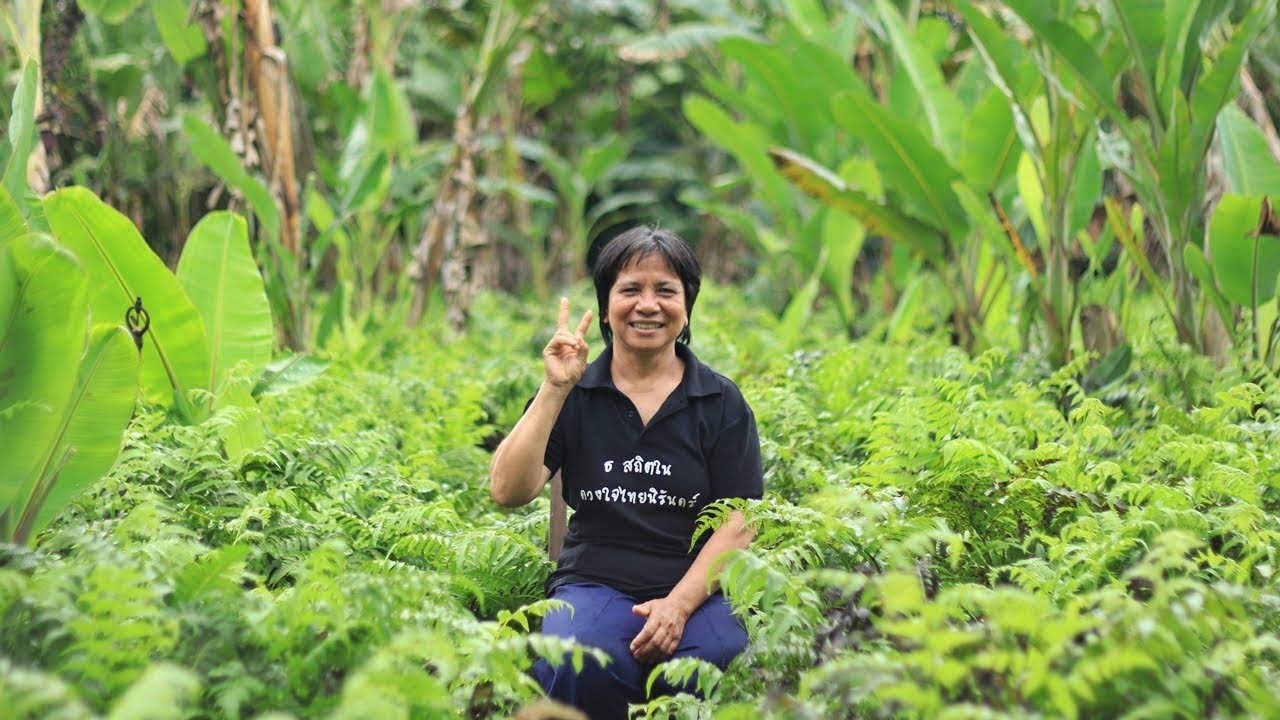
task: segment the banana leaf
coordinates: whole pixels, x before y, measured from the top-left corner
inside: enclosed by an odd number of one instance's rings
[[[0,479],[0,540],[9,541],[32,493],[47,450],[52,444],[71,397],[76,372],[83,350],[88,319],[87,304],[89,285],[85,272],[72,254],[45,236],[27,234],[14,239],[0,250],[0,419],[4,420],[0,438],[0,456],[5,460],[5,470]]]
[[[39,65],[35,62],[27,62],[24,68],[13,96],[12,109],[7,130],[7,140],[11,147],[3,172],[3,187],[14,200],[24,197],[27,186],[27,166],[29,157],[35,142],[35,129],[34,120],[36,108],[36,95],[40,80]]]
[[[210,353],[209,374],[202,386],[216,396],[227,372],[241,362],[248,363],[253,378],[270,362],[274,338],[274,329],[264,283],[250,248],[245,220],[240,216],[226,212],[215,212],[207,215],[193,228],[185,244],[177,269],[177,279],[204,322]]]
[[[139,364],[138,356],[130,335],[119,325],[102,324],[94,327],[90,335],[87,351],[80,365],[73,391],[43,468],[38,474],[33,503],[29,504],[18,527],[19,540],[43,528],[76,495],[95,482],[111,468],[119,454],[125,429],[132,415],[137,396]]]
[[[833,99],[833,110],[839,123],[864,142],[877,165],[887,187],[896,191],[905,210],[954,236],[962,236],[968,225],[968,219],[951,185],[961,177],[939,151],[929,143],[913,123],[893,115],[867,95],[860,93],[844,93]]]
[[[166,406],[175,401],[181,413],[191,413],[186,394],[189,390],[206,387],[210,373],[208,340],[202,319],[173,274],[145,242],[131,222],[84,187],[68,187],[47,195],[43,205],[57,238],[78,256],[88,275],[91,289],[88,303],[95,322],[117,322],[124,318],[127,309],[140,297],[151,321],[143,339],[140,381],[143,392],[148,399]]]
[[[898,61],[898,68],[905,72],[915,90],[927,118],[933,145],[947,152],[960,146],[961,129],[966,117],[965,109],[947,84],[940,69],[928,52],[912,36],[898,10],[886,0],[877,0],[876,6],[884,25],[890,45]]]
[[[869,230],[903,242],[932,261],[942,263],[945,256],[944,231],[925,222],[879,202],[868,195],[847,186],[841,178],[812,160],[792,151],[780,148],[771,148],[770,154],[780,173],[804,192],[827,205],[844,211],[860,219]]]
[[[1272,156],[1263,133],[1253,121],[1234,105],[1227,105],[1219,115],[1217,121],[1218,136],[1223,155],[1224,166],[1232,192],[1242,195],[1269,195],[1280,198],[1280,163]]]
[[[0,248],[12,240],[28,232],[29,229],[18,206],[10,195],[4,188],[0,186]]]

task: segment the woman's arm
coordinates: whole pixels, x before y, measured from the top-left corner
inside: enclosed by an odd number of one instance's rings
[[[592,318],[592,311],[586,311],[575,333],[569,329],[569,300],[561,297],[557,330],[544,350],[545,378],[538,393],[512,431],[497,448],[490,465],[491,495],[502,506],[515,507],[531,502],[542,490],[551,475],[543,463],[549,438],[565,401],[585,370],[588,351],[585,335]]]
[[[736,549],[747,549],[755,533],[746,526],[744,516],[738,511],[732,511],[727,522],[714,531],[682,578],[668,596],[636,605],[633,611],[648,620],[631,644],[633,655],[642,662],[660,662],[670,656],[679,645],[687,619],[713,594],[719,589],[719,581],[711,577],[717,574],[726,552]]]
[[[531,404],[511,432],[496,449],[490,465],[491,495],[496,502],[506,507],[516,507],[530,502],[539,495],[552,473],[544,464],[544,457],[550,435],[568,393],[544,382]]]

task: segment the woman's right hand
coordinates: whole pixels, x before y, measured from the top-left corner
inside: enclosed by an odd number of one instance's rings
[[[569,299],[561,297],[557,330],[544,350],[545,383],[567,392],[575,386],[585,371],[588,355],[588,347],[585,338],[593,317],[592,311],[586,311],[575,332],[569,329]]]

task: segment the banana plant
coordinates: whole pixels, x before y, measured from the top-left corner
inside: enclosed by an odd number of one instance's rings
[[[1099,136],[1103,162],[1121,171],[1133,187],[1149,224],[1154,228],[1170,271],[1167,294],[1171,297],[1170,315],[1179,339],[1203,351],[1208,347],[1202,322],[1204,313],[1184,248],[1203,243],[1205,229],[1201,211],[1205,198],[1205,166],[1219,114],[1234,96],[1235,81],[1251,44],[1275,18],[1276,0],[1254,2],[1236,23],[1227,14],[1228,4],[1211,0],[1164,3],[1108,0],[1097,14],[1093,3],[1046,4],[1035,0],[1005,0],[1004,5],[1011,9],[1055,62],[1040,65],[1047,82],[1073,91],[1065,96],[1079,111],[1104,119],[1107,128]],[[1119,94],[1122,81],[1125,89],[1123,106]]]
[[[0,239],[0,440],[0,449],[8,464],[0,485],[0,541],[24,543],[77,493],[106,473],[118,455],[123,433],[133,411],[138,385],[138,354],[128,334],[118,324],[91,321],[89,309],[90,279],[76,257],[54,240],[6,221]],[[6,191],[0,191],[0,217],[14,218],[19,212]]]
[[[731,36],[717,44],[721,54],[732,63],[720,76],[707,75],[700,79],[708,94],[686,97],[682,110],[692,126],[735,159],[740,174],[723,173],[705,189],[683,193],[681,201],[713,214],[752,243],[763,259],[767,274],[785,279],[794,265],[803,286],[812,286],[805,278],[817,277],[831,295],[846,325],[852,330],[856,312],[852,288],[853,267],[865,240],[865,230],[843,207],[813,209],[805,203],[770,157],[772,146],[790,147],[795,153],[848,158],[854,161],[838,169],[862,185],[880,186],[875,168],[856,160],[851,142],[841,132],[828,107],[811,100],[829,96],[861,81],[841,56],[855,52],[859,22],[853,13],[831,14],[819,21],[797,15],[778,25],[772,43],[749,35]],[[745,210],[737,206],[743,192],[749,190],[755,205]],[[790,72],[788,68],[801,66],[819,69],[804,73]],[[792,302],[813,296],[808,292],[797,292]]]
[[[802,237],[805,224],[789,225],[802,211],[787,181],[839,214],[860,221],[857,231],[830,236],[827,256],[828,279],[837,296],[848,291],[852,261],[861,247],[863,228],[910,250],[942,278],[951,300],[952,326],[958,343],[971,350],[985,346],[988,323],[1009,305],[1008,247],[984,196],[1006,188],[1018,155],[1013,119],[1005,104],[989,94],[970,93],[966,101],[948,84],[934,57],[946,48],[935,39],[947,37],[927,23],[912,29],[889,3],[878,4],[878,23],[896,62],[893,74],[877,78],[885,97],[875,97],[867,83],[837,55],[805,39],[782,35],[773,48],[735,39],[724,42],[725,52],[743,63],[745,76],[760,78],[755,87],[736,88],[711,85],[724,102],[756,122],[735,121],[723,110],[696,99],[686,104],[686,112],[697,125],[727,147],[750,172],[762,196],[768,198],[784,236]],[[813,130],[789,111],[812,97],[831,98],[814,113],[821,117]],[[824,72],[790,73],[788,67],[821,67]],[[957,120],[968,114],[981,119],[962,128]],[[830,249],[853,250],[853,256],[833,254]]]
[[[143,395],[150,401],[175,408],[180,416],[190,421],[198,419],[206,409],[193,404],[188,391],[208,387],[211,355],[203,320],[175,277],[146,243],[132,222],[84,187],[69,187],[53,192],[44,199],[44,210],[54,234],[79,260],[90,280],[89,308],[95,319],[124,318],[126,310],[140,297],[150,318],[141,352],[141,383]]]
[[[1047,335],[1049,360],[1056,368],[1071,360],[1072,340],[1080,306],[1080,289],[1069,270],[1073,242],[1090,243],[1082,236],[1102,192],[1102,172],[1095,147],[1095,118],[1073,106],[1071,98],[1081,90],[1058,66],[1062,63],[1037,37],[1026,47],[1012,38],[1010,32],[968,0],[959,0],[956,7],[965,21],[968,34],[983,61],[987,75],[1012,114],[1022,154],[1018,167],[1019,195],[1036,238],[1039,262],[1027,264],[1031,295],[1028,301],[1040,311]],[[1066,22],[1075,8],[1072,2],[1056,4],[1056,22]],[[1049,82],[1040,73],[1026,72],[1034,67],[1044,68],[1062,82]]]

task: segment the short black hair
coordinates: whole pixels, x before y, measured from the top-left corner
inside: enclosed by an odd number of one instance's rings
[[[671,231],[650,226],[639,226],[621,233],[606,244],[595,259],[593,277],[598,303],[600,332],[607,346],[612,344],[612,331],[607,322],[608,297],[620,271],[629,263],[655,253],[667,261],[681,281],[685,298],[686,315],[690,318],[700,288],[701,270],[695,254],[685,240]],[[692,337],[687,324],[676,340],[688,345]]]

